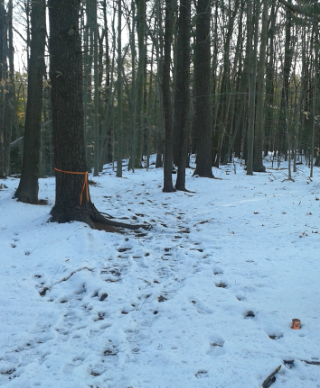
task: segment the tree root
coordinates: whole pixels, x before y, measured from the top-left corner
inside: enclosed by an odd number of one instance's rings
[[[110,226],[118,228],[123,228],[133,230],[141,229],[150,230],[152,226],[149,224],[131,224],[115,221],[107,218],[102,215],[93,205],[94,209],[95,209],[93,222],[99,223]]]
[[[140,229],[149,230],[152,228],[152,225],[146,223],[142,224],[132,224],[120,222],[114,220],[110,218],[105,217],[102,213],[97,210],[93,203],[90,202],[83,206],[74,206],[70,208],[59,209],[55,205],[51,211],[51,217],[49,221],[52,222],[64,223],[68,222],[75,221],[83,222],[87,224],[93,229],[104,230],[112,232],[119,232],[118,228],[125,229],[136,230]],[[104,224],[106,228],[103,227]]]

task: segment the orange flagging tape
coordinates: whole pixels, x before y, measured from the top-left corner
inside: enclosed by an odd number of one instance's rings
[[[88,181],[88,172],[75,172],[65,171],[55,168],[53,168],[57,171],[64,173],[70,174],[85,175],[84,183],[81,191],[80,198],[80,207],[82,204],[82,198],[84,190],[86,189],[86,196],[87,202],[89,202],[89,198]]]

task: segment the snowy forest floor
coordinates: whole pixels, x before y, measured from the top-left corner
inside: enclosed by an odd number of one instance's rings
[[[267,172],[248,177],[240,164],[224,166],[213,171],[218,180],[194,177],[192,168],[187,170],[187,187],[190,192],[162,193],[163,169],[138,170],[134,173],[125,171],[122,178],[116,178],[110,167],[105,165],[104,173],[94,179],[96,185],[90,187],[92,200],[99,210],[126,222],[152,224],[151,231],[112,233],[90,229],[87,225],[77,222],[66,224],[47,223],[54,202],[55,178],[40,179],[39,198],[49,200],[45,206],[26,205],[11,198],[20,181],[16,177],[0,181],[0,344],[0,387],[14,388],[259,388],[271,373],[281,365],[272,388],[320,388],[320,260],[320,171],[317,167],[311,180],[306,166],[300,164],[293,176],[295,182],[288,181],[284,161],[277,171],[266,160]],[[301,320],[301,330],[290,329],[293,317]]]

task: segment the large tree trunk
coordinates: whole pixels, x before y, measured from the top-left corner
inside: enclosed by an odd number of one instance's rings
[[[68,222],[73,220],[82,221],[95,228],[95,223],[100,223],[118,227],[123,227],[134,229],[142,227],[149,229],[149,225],[130,225],[107,219],[98,212],[90,199],[86,168],[84,137],[82,74],[81,51],[81,37],[78,26],[79,0],[49,0],[50,32],[50,48],[51,65],[50,72],[52,83],[52,113],[53,135],[56,177],[56,197],[55,204],[51,212],[51,221],[61,222]]]
[[[81,47],[81,42],[78,25],[79,0],[71,0],[67,2],[61,0],[49,0],[50,20],[50,54],[51,60],[50,77],[52,84],[52,90],[51,94],[52,102],[53,139],[55,163],[55,168],[65,172],[56,171],[56,202],[51,212],[53,221],[64,222],[72,220],[78,220],[87,221],[90,198],[86,196],[83,187],[86,180],[86,165],[84,141],[84,136],[82,78]],[[82,193],[82,201],[79,200]]]
[[[32,3],[31,22],[32,36],[29,62],[28,67],[28,94],[25,123],[24,148],[24,154],[21,179],[15,197],[20,201],[34,204],[38,203],[38,188],[39,166],[40,147],[41,125],[42,103],[42,81],[45,70],[44,57],[44,53],[46,33],[46,23],[45,12],[46,0],[40,0]]]
[[[178,159],[177,160],[178,169],[176,185],[176,190],[186,190],[185,185],[185,171],[187,163],[188,128],[189,126],[190,94],[190,28],[191,18],[190,14],[191,4],[191,0],[181,0],[180,5],[180,12],[178,25],[177,56],[177,65],[175,95],[174,131],[176,132],[178,141],[177,142]]]
[[[203,177],[208,177],[213,178],[212,170],[211,151],[212,142],[211,119],[210,86],[210,35],[211,0],[199,0],[197,4],[196,34],[195,57],[195,116],[196,124],[197,146],[196,168],[194,174]]]

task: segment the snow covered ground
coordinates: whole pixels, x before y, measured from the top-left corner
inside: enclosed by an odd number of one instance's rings
[[[39,197],[48,200],[48,205],[38,206],[23,204],[11,199],[19,179],[0,180],[0,344],[0,386],[11,388],[248,388],[261,387],[265,379],[281,365],[272,388],[320,388],[320,329],[320,233],[319,228],[320,171],[317,167],[311,180],[306,166],[299,165],[297,173],[293,174],[294,182],[286,181],[287,173],[283,162],[278,170],[268,169],[266,173],[247,176],[239,163],[235,173],[232,164],[213,171],[218,180],[193,177],[191,168],[187,172],[187,187],[191,192],[162,193],[162,170],[124,172],[124,178],[117,178],[109,168],[95,180],[98,185],[90,187],[92,199],[98,209],[126,222],[148,222],[154,227],[149,231],[115,233],[93,230],[81,223],[59,224],[47,222],[54,200],[55,178],[41,179]],[[301,330],[290,329],[293,317],[301,320]],[[294,360],[293,365],[283,361]]]

